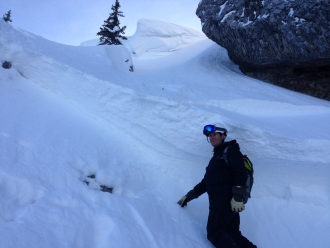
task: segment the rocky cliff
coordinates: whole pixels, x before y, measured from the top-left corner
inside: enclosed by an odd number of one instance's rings
[[[217,0],[203,0],[199,3],[196,13],[201,20],[203,32],[212,40],[227,49],[229,57],[240,66],[241,70],[248,75],[294,90],[302,92],[321,98],[330,100],[330,0]]]

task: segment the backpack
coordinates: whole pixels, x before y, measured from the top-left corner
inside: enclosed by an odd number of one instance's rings
[[[246,171],[247,171],[248,176],[246,184],[247,188],[246,195],[242,197],[245,204],[248,200],[248,198],[251,198],[251,194],[252,188],[254,181],[254,171],[253,164],[247,155],[243,155],[243,159]],[[225,148],[223,152],[223,157],[222,157],[226,162],[229,167],[229,165],[227,155],[227,151],[229,147],[229,146]]]

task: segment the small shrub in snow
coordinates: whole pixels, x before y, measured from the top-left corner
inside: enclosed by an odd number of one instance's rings
[[[3,16],[3,20],[4,18],[5,22],[12,22],[11,17],[11,10],[10,10],[5,14]]]
[[[91,189],[99,190],[104,192],[113,193],[113,188],[105,185],[100,185],[96,180],[96,175],[94,174],[92,174],[88,176],[87,177],[83,182],[88,185]]]
[[[10,69],[12,65],[10,62],[6,61],[4,63],[3,61],[2,67],[6,69]]]

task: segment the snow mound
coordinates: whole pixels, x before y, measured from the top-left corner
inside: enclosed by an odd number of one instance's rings
[[[97,46],[99,43],[99,39],[90,39],[92,40],[88,40],[80,43],[80,46]]]
[[[187,28],[174,24],[161,21],[145,19],[140,19],[137,24],[137,29],[135,34],[129,38],[129,42],[125,43],[126,46],[131,46],[132,52],[138,56],[140,56],[148,52],[171,52],[179,50],[189,45],[202,40],[206,39],[206,36],[195,30]]]
[[[19,178],[14,176],[9,176],[4,173],[0,170],[0,191],[2,198],[0,205],[0,216],[3,220],[7,221],[12,221],[17,217],[19,217],[23,213],[25,209],[29,204],[33,204],[37,199],[38,192],[35,188],[32,183],[23,178]]]
[[[107,54],[110,59],[113,63],[114,66],[118,69],[124,72],[130,71],[133,72],[133,64],[130,52],[128,50],[125,46],[121,45],[114,45],[116,46],[110,45],[106,45],[105,48]]]
[[[190,45],[203,40],[207,39],[205,35],[193,29],[187,28],[174,24],[166,22],[156,20],[144,19],[139,19],[137,25],[137,30],[133,36],[128,37],[128,40],[122,40],[123,45],[127,47],[130,52],[138,56],[144,55],[146,53],[154,55],[158,53],[158,56],[163,56],[169,53],[180,50]],[[80,43],[80,46],[95,46],[99,44],[99,39],[94,39],[86,41]]]

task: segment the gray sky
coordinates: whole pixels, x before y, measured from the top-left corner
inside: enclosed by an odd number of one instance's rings
[[[0,13],[1,17],[10,9],[12,13],[12,20],[11,25],[18,27],[50,40],[61,43],[71,45],[78,45],[84,41],[98,38],[96,34],[111,12],[111,5],[115,3],[115,0],[0,0]],[[186,27],[194,29],[201,32],[201,26],[199,18],[195,14],[198,4],[201,0],[119,0],[121,7],[120,9],[126,17],[120,18],[121,26],[127,26],[125,35],[129,36],[135,33],[138,19],[151,19],[164,21],[174,23]]]

